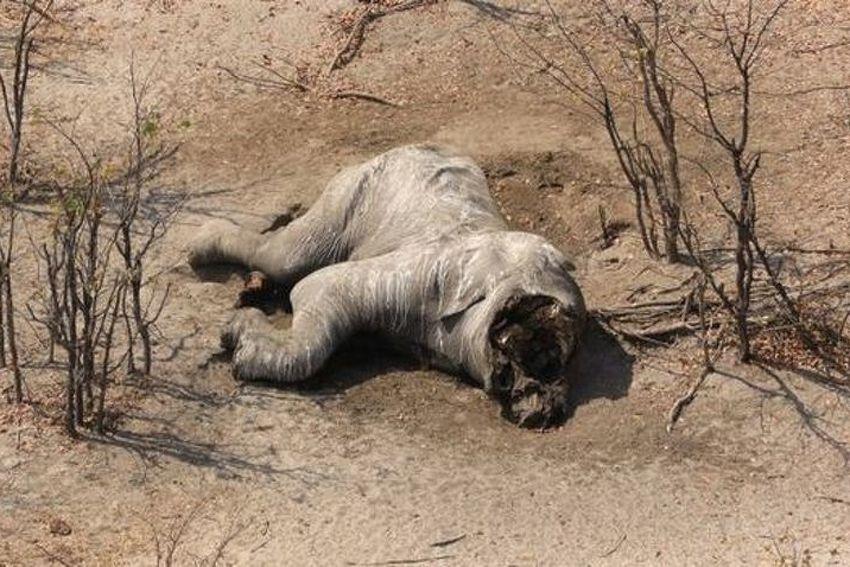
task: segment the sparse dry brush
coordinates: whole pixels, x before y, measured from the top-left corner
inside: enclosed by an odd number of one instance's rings
[[[161,210],[146,206],[147,187],[177,149],[152,141],[157,133],[156,115],[146,104],[148,82],[139,80],[131,63],[130,80],[132,111],[127,157],[111,165],[95,159],[75,136],[54,124],[54,128],[74,151],[78,173],[68,181],[54,180],[53,189],[56,196],[51,238],[37,247],[41,273],[47,284],[28,307],[29,317],[45,329],[50,339],[63,348],[66,373],[65,406],[65,427],[69,434],[76,435],[78,426],[89,425],[103,434],[105,427],[107,389],[125,361],[128,373],[136,372],[135,347],[141,346],[143,373],[150,374],[153,362],[152,331],[168,300],[170,288],[158,289],[158,274],[147,274],[149,253],[164,235],[180,204]]]
[[[47,286],[40,296],[40,309],[32,304],[28,305],[30,317],[42,325],[65,352],[66,383],[65,394],[65,428],[70,435],[76,435],[77,427],[92,422],[99,431],[103,431],[106,392],[110,377],[117,367],[112,359],[116,349],[116,328],[121,300],[126,288],[124,280],[113,268],[111,260],[118,234],[116,227],[104,223],[107,212],[107,187],[100,168],[71,135],[59,130],[76,152],[84,171],[80,177],[67,184],[56,184],[57,202],[50,238],[37,249]]]
[[[554,86],[561,102],[588,114],[604,128],[620,168],[632,192],[637,226],[645,251],[654,258],[665,257],[671,264],[681,261],[679,247],[679,228],[683,198],[677,125],[678,113],[675,106],[677,85],[665,72],[664,63],[672,47],[667,25],[675,11],[661,1],[616,3],[605,0],[594,0],[574,14],[563,15],[549,2],[545,3],[546,9],[526,25],[520,25],[512,19],[505,20],[505,33],[496,30],[492,36],[495,46],[517,72],[522,83],[533,87]]]
[[[48,15],[49,5],[25,4],[14,51],[13,81],[1,81],[10,133],[8,181],[2,186],[0,243],[0,365],[9,367],[14,400],[19,403],[26,401],[22,364],[18,355],[12,267],[16,254],[15,237],[21,223],[19,207],[28,186],[37,185],[50,196],[50,228],[48,238],[31,238],[39,269],[35,294],[25,307],[29,320],[45,331],[50,363],[54,362],[53,345],[60,346],[64,354],[60,362],[65,368],[64,408],[66,432],[76,435],[80,426],[89,426],[103,434],[106,424],[108,387],[126,360],[128,372],[135,372],[135,346],[140,346],[143,373],[150,374],[153,362],[153,329],[168,300],[168,288],[159,289],[158,275],[147,272],[150,252],[162,238],[181,203],[165,208],[148,205],[148,187],[177,149],[157,141],[157,115],[147,101],[149,79],[140,80],[132,63],[130,67],[131,117],[126,155],[108,162],[93,156],[107,152],[90,150],[77,134],[47,120],[73,154],[71,169],[42,167],[43,178],[29,179],[24,186],[18,175],[21,134],[27,111],[26,96],[35,29]]]
[[[128,290],[122,301],[122,310],[128,335],[128,372],[135,372],[133,349],[137,337],[142,349],[143,374],[150,375],[152,367],[152,331],[165,306],[170,290],[168,286],[161,290],[157,289],[156,277],[149,277],[145,270],[151,250],[164,236],[171,221],[180,208],[180,202],[164,209],[149,208],[143,210],[146,184],[158,177],[161,168],[176,152],[177,146],[167,146],[155,140],[158,127],[156,112],[149,106],[148,95],[150,77],[140,79],[137,75],[135,63],[131,62],[129,72],[132,101],[131,138],[125,170],[118,191],[113,192],[113,207],[119,227],[117,246],[126,273]]]

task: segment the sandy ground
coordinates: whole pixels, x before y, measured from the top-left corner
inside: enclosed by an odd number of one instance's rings
[[[163,134],[182,146],[157,195],[188,194],[191,199],[156,256],[175,292],[161,322],[154,377],[131,379],[119,391],[125,414],[110,437],[75,443],[65,440],[51,419],[4,405],[0,416],[0,565],[157,564],[174,547],[174,564],[305,565],[477,565],[716,564],[841,565],[850,562],[850,478],[839,450],[850,435],[848,401],[796,375],[763,373],[728,362],[711,377],[672,435],[665,431],[668,410],[692,378],[692,348],[637,351],[592,325],[574,362],[573,414],[564,426],[546,433],[518,430],[505,421],[481,391],[395,354],[356,344],[337,356],[309,389],[282,390],[234,384],[226,361],[215,359],[219,332],[241,284],[238,274],[215,272],[201,279],[185,265],[185,244],[199,225],[214,216],[262,227],[289,204],[309,205],[336,170],[399,144],[429,141],[449,144],[481,161],[507,217],[518,227],[543,233],[573,257],[590,307],[621,304],[635,289],[676,283],[683,271],[646,262],[630,229],[605,252],[598,249],[597,205],[604,203],[613,219],[627,219],[631,208],[601,135],[585,118],[518,88],[489,43],[488,20],[473,2],[453,2],[387,18],[371,31],[360,57],[340,73],[340,84],[380,94],[404,105],[394,108],[364,102],[327,101],[257,88],[231,79],[221,66],[250,73],[254,61],[291,59],[315,63],[327,60],[328,15],[356,5],[356,1],[99,1],[71,10],[61,31],[63,57],[34,81],[33,105],[55,121],[78,116],[77,131],[104,147],[121,138],[128,111],[126,73],[130,58],[152,73],[152,89],[163,113]],[[816,246],[850,246],[847,153],[850,130],[847,95],[826,90],[801,105],[769,105],[761,137],[776,154],[767,166],[763,221],[770,238]],[[789,62],[782,84],[826,78],[850,81],[841,53],[830,51],[807,63]],[[829,41],[846,29],[835,14],[841,3],[798,4],[796,16]],[[43,355],[33,346],[25,350],[35,396],[46,399],[58,389],[58,373],[35,367]],[[30,143],[36,155],[61,151],[58,141],[36,119]],[[32,274],[22,261],[21,278]]]

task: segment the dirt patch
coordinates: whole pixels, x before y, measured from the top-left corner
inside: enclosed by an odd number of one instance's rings
[[[518,230],[540,233],[571,256],[585,255],[602,246],[604,241],[599,218],[599,208],[604,207],[609,224],[627,225],[630,212],[624,191],[606,171],[606,165],[593,162],[577,153],[562,150],[513,154],[502,154],[484,159],[482,165],[500,209],[511,224]]]

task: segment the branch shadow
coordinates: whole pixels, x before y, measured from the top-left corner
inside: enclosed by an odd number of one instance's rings
[[[257,475],[271,479],[283,477],[295,481],[310,489],[325,481],[334,480],[331,476],[303,466],[282,467],[275,464],[276,458],[274,450],[267,445],[239,443],[222,443],[194,438],[182,432],[176,416],[165,416],[152,411],[138,410],[121,412],[122,421],[133,421],[137,426],[122,426],[121,422],[113,426],[108,434],[82,433],[82,439],[92,443],[118,448],[130,452],[142,465],[144,478],[150,468],[162,469],[167,461],[174,461],[200,469],[212,470],[222,479],[238,479],[248,475]],[[198,388],[175,380],[159,377],[142,377],[128,385],[154,398],[166,397],[175,401],[178,407],[193,406],[199,410],[221,409],[233,404],[243,402],[238,395],[224,393],[211,389]],[[252,403],[251,399],[243,403]]]
[[[540,16],[541,12],[537,10],[530,10],[512,6],[504,6],[489,0],[460,0],[461,3],[469,6],[488,18],[503,22],[508,21],[517,16]]]
[[[142,433],[128,430],[118,430],[109,435],[104,436],[90,435],[83,438],[90,442],[123,449],[135,455],[147,467],[162,468],[162,459],[170,459],[198,468],[215,470],[220,477],[231,479],[241,478],[246,474],[255,474],[268,477],[285,477],[309,487],[315,486],[331,477],[304,467],[294,467],[282,468],[260,461],[261,456],[269,454],[266,449],[257,450],[252,455],[247,451],[251,448],[241,444],[232,450],[226,445],[184,439],[167,431],[159,431]]]
[[[202,329],[201,325],[194,321],[193,326],[193,330],[178,337],[174,340],[170,341],[166,341],[165,348],[169,349],[170,353],[163,355],[159,355],[155,357],[157,362],[170,362],[177,358],[181,353],[185,352],[187,348],[186,343],[190,340],[196,338],[200,333]]]
[[[850,442],[841,440],[823,426],[826,420],[804,401],[786,379],[769,366],[761,362],[756,361],[754,365],[758,368],[776,384],[776,388],[765,387],[727,371],[719,369],[715,369],[716,374],[742,383],[766,398],[783,400],[797,413],[804,428],[835,451],[842,459],[845,466],[850,465]]]

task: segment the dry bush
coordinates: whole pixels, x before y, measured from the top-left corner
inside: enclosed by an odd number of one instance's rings
[[[48,13],[52,5],[52,0],[40,5],[37,1],[20,3],[20,23],[13,44],[12,63],[9,70],[0,70],[0,90],[3,100],[3,108],[8,126],[9,156],[7,172],[7,180],[13,184],[19,182],[20,151],[23,135],[24,120],[27,110],[27,95],[30,73],[32,69],[31,56],[36,46],[36,30],[49,17]]]
[[[159,273],[148,274],[149,254],[163,237],[182,202],[164,208],[148,205],[148,188],[177,149],[154,141],[157,129],[156,114],[146,103],[148,81],[139,81],[131,64],[130,83],[133,104],[127,155],[110,164],[95,158],[74,134],[51,124],[74,152],[76,168],[69,176],[55,171],[49,183],[56,200],[50,235],[47,241],[35,245],[43,285],[28,306],[29,318],[46,330],[51,344],[58,344],[64,352],[62,363],[66,371],[64,401],[66,431],[73,437],[81,426],[89,426],[100,433],[104,433],[107,410],[107,390],[125,363],[129,372],[135,372],[135,346],[141,345],[143,371],[148,375],[152,368],[152,331],[168,300],[170,288],[159,289]]]
[[[143,78],[137,76],[135,65],[132,61],[129,70],[129,80],[132,99],[132,115],[128,155],[122,176],[112,193],[112,207],[119,226],[117,246],[126,273],[128,290],[122,301],[122,310],[128,335],[128,372],[135,372],[134,343],[141,342],[143,374],[150,375],[152,368],[152,331],[169,297],[170,287],[157,289],[156,275],[149,277],[146,268],[151,250],[166,234],[169,224],[182,205],[180,201],[164,209],[142,209],[147,186],[160,175],[162,166],[175,154],[177,147],[156,142],[155,137],[158,128],[157,113],[148,102],[150,76]]]
[[[99,431],[103,430],[105,399],[110,377],[119,367],[114,360],[117,348],[116,333],[120,305],[126,289],[125,278],[113,268],[111,260],[119,233],[116,225],[106,224],[108,190],[101,167],[88,156],[76,139],[57,127],[58,131],[74,149],[84,172],[69,184],[56,183],[57,208],[49,241],[41,243],[37,250],[45,285],[35,302],[28,305],[30,317],[49,331],[49,337],[61,346],[65,353],[65,426],[69,435],[77,435],[77,426],[92,423]]]

